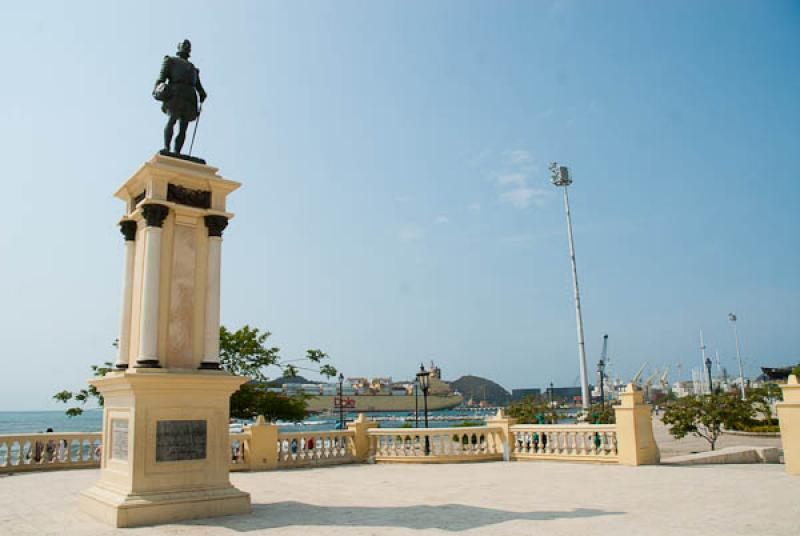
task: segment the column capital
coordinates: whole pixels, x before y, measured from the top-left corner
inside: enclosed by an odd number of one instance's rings
[[[150,203],[142,205],[142,213],[148,227],[161,227],[169,212],[169,208],[168,206],[155,203]]]
[[[226,216],[218,215],[207,215],[203,218],[208,229],[208,237],[221,237],[224,230],[228,224],[228,219]]]
[[[120,231],[123,235],[125,241],[135,241],[137,228],[137,222],[134,220],[124,220],[119,223],[120,227]]]

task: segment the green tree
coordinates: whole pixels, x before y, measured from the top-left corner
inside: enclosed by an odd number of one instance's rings
[[[300,370],[313,371],[330,378],[339,373],[330,363],[322,363],[330,357],[320,349],[309,349],[304,357],[287,361],[281,360],[279,348],[267,345],[271,333],[246,325],[234,332],[223,326],[220,327],[220,364],[223,369],[235,375],[246,377],[250,380],[231,396],[231,417],[250,418],[262,413],[269,420],[301,421],[306,415],[306,396],[289,397],[278,393],[268,392],[268,369],[273,366],[283,377],[295,377]],[[98,406],[103,407],[103,398],[93,385],[75,392],[64,389],[52,397],[63,403],[78,402],[65,411],[70,418],[82,414],[87,403],[94,400]],[[100,366],[92,365],[93,376],[103,376],[114,368],[110,361]],[[311,363],[319,368],[311,368],[305,365]]]
[[[612,405],[608,402],[604,404],[596,404],[592,405],[589,411],[587,422],[591,424],[615,424],[615,412]]]
[[[750,388],[746,390],[746,402],[752,406],[755,414],[756,419],[761,418],[765,423],[758,422],[750,423],[754,425],[759,424],[772,424],[773,420],[772,400],[782,400],[782,391],[777,385],[768,383],[758,387]]]
[[[262,414],[267,421],[273,422],[278,420],[296,422],[302,421],[307,416],[306,403],[306,395],[287,396],[281,393],[270,392],[266,391],[267,384],[250,382],[241,386],[239,390],[231,396],[230,405],[230,417],[248,419]]]
[[[753,405],[741,400],[735,393],[714,393],[706,395],[690,395],[671,402],[666,405],[662,421],[667,425],[672,436],[679,439],[691,434],[704,439],[709,442],[711,450],[715,450],[716,444],[724,428],[735,429],[750,421],[753,416]]]
[[[533,397],[526,397],[520,401],[509,404],[506,411],[509,417],[515,418],[519,424],[552,424],[557,423],[558,415],[545,399]]]

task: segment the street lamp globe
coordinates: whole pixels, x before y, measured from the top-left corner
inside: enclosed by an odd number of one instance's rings
[[[416,375],[418,381],[421,389],[422,389],[423,393],[427,393],[429,386],[429,382],[430,372],[425,370],[424,366],[422,363],[420,366],[420,371]]]

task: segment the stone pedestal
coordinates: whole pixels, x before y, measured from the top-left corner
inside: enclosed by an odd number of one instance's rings
[[[232,215],[226,211],[226,196],[240,185],[222,178],[213,167],[157,154],[140,168],[115,194],[126,203],[126,212],[120,223],[125,245],[119,352],[115,371],[90,381],[105,397],[100,481],[79,498],[82,510],[118,528],[250,512],[250,496],[229,484],[229,443],[228,423],[230,395],[246,380],[220,370],[218,355],[219,347],[220,268],[222,233]]]
[[[620,395],[620,404],[614,407],[616,424],[619,459],[619,463],[625,465],[641,465],[658,464],[660,460],[660,453],[654,437],[652,423],[652,409],[650,405],[644,402],[644,394],[634,383],[629,383]]]
[[[780,428],[782,445],[784,453],[785,468],[787,473],[800,476],[800,383],[797,376],[790,375],[786,384],[781,386],[783,393],[783,402],[776,403]]]

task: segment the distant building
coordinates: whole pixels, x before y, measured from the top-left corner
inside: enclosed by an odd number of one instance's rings
[[[552,396],[555,401],[567,401],[572,402],[579,401],[582,395],[580,386],[575,386],[571,387],[554,387],[552,390]],[[590,388],[591,391],[591,385]]]
[[[541,397],[541,389],[537,388],[524,388],[520,389],[512,389],[511,401],[514,402],[520,401],[528,397],[537,398]]]

